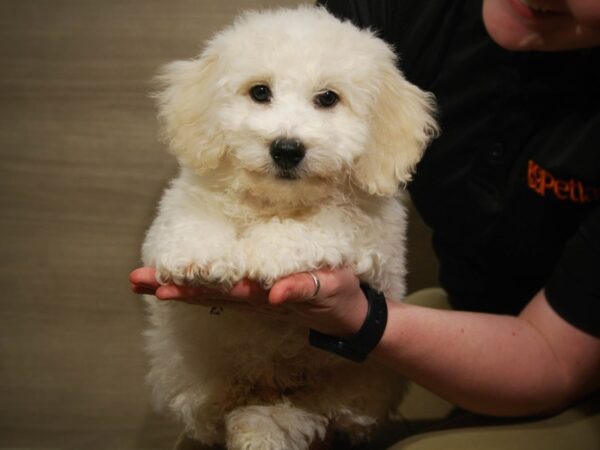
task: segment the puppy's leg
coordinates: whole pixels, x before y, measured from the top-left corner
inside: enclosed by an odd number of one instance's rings
[[[297,221],[289,221],[285,222],[273,221],[258,226],[248,232],[241,241],[241,246],[244,251],[248,277],[261,282],[264,286],[269,287],[281,277],[294,273],[312,270],[322,267],[339,267],[353,260],[352,254],[351,241],[346,234],[335,225],[341,221],[332,219],[330,224],[314,224]]]
[[[330,431],[343,436],[353,445],[359,445],[371,441],[378,428],[388,422],[390,412],[396,408],[400,401],[406,386],[405,381],[389,369],[368,361],[362,364],[357,364],[349,362],[341,362],[326,379],[308,389],[304,389],[290,396],[289,400],[299,408],[316,411],[329,419],[328,427]]]
[[[229,413],[225,419],[227,446],[228,450],[308,450],[313,441],[325,439],[327,428],[327,419],[323,416],[299,409],[287,404],[280,404],[276,405],[262,406],[257,405],[238,408]]]
[[[183,285],[188,284],[197,284],[220,285],[227,288],[240,279],[243,273],[242,262],[234,248],[236,243],[236,232],[232,224],[221,215],[215,201],[209,196],[200,196],[198,187],[190,183],[185,176],[174,182],[172,187],[167,190],[161,202],[159,213],[147,234],[143,247],[144,264],[156,268],[157,280],[162,284],[172,282]]]
[[[222,443],[224,434],[221,408],[211,405],[209,401],[197,392],[193,391],[188,391],[180,393],[173,398],[169,406],[173,415],[179,419],[184,425],[184,431],[186,435],[207,446],[212,446]]]

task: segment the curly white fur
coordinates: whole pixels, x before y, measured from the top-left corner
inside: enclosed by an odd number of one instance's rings
[[[398,184],[406,182],[435,128],[432,97],[407,82],[396,68],[394,52],[374,34],[332,17],[322,8],[304,7],[247,13],[209,42],[200,58],[168,64],[160,77],[163,86],[157,96],[164,137],[181,164],[181,172],[164,194],[158,214],[143,243],[143,263],[156,268],[159,282],[202,283],[227,287],[246,276],[268,286],[284,275],[325,267],[353,266],[360,279],[398,299],[404,295],[404,248],[405,214],[396,196]],[[207,309],[173,302],[161,303],[149,296],[150,325],[147,336],[151,365],[149,378],[158,405],[169,409],[184,422],[188,434],[207,444],[226,443],[229,449],[306,450],[314,439],[323,437],[328,429],[345,432],[355,441],[366,440],[375,425],[386,419],[389,408],[398,400],[403,382],[373,363],[353,364],[308,346],[306,329],[227,311],[220,316],[210,315]],[[269,153],[271,142],[280,137],[297,138],[307,150],[292,179],[283,176]],[[314,96],[326,89],[337,93],[341,101],[331,109],[315,106]],[[255,84],[268,85],[273,95],[269,103],[256,103],[248,93]]]

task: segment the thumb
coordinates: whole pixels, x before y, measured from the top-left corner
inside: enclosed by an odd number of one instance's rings
[[[273,305],[279,305],[288,302],[303,302],[316,299],[321,296],[321,290],[322,286],[321,279],[318,272],[308,273],[310,272],[301,272],[286,277],[279,280],[274,284],[269,293],[269,303]]]
[[[358,285],[358,280],[351,268],[341,268],[343,269],[327,270],[324,269],[310,272],[303,272],[294,274],[283,278],[277,281],[269,293],[269,303],[273,305],[277,305],[289,302],[311,302],[324,299],[336,294],[344,286]]]

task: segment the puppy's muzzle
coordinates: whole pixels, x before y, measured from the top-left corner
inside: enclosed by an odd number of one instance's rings
[[[296,168],[300,163],[304,157],[306,152],[306,148],[300,140],[291,138],[277,138],[270,144],[270,154],[275,164],[281,169],[286,172],[288,172]]]

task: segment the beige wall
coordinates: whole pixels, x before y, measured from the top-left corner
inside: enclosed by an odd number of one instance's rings
[[[148,96],[152,76],[163,62],[196,55],[202,41],[229,21],[236,12],[249,7],[298,4],[291,0],[176,0],[98,1],[90,0],[3,0],[0,5],[0,300],[0,447],[87,448],[169,448],[179,428],[152,414],[144,382],[145,362],[142,347],[143,312],[139,299],[128,291],[127,273],[138,264],[140,244],[164,184],[176,171],[175,163],[157,141],[153,106]],[[412,288],[433,283],[426,230],[418,226],[414,230]]]

